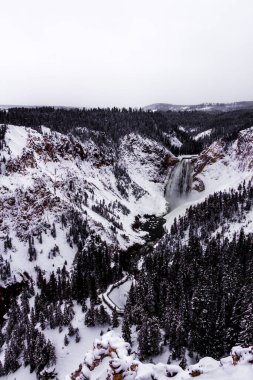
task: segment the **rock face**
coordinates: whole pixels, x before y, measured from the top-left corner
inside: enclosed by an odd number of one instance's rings
[[[5,236],[11,232],[16,234],[24,242],[30,234],[38,235],[51,221],[60,222],[62,213],[74,209],[84,215],[90,228],[111,244],[126,248],[134,243],[140,243],[145,233],[141,231],[134,231],[131,226],[137,215],[164,213],[166,203],[163,194],[165,179],[170,166],[174,164],[177,160],[169,150],[154,141],[135,134],[126,135],[119,143],[117,149],[110,143],[98,145],[90,139],[82,142],[72,136],[68,136],[57,133],[53,133],[48,129],[43,127],[41,133],[29,128],[8,125],[3,148],[0,152],[1,171],[0,196],[0,232]],[[106,209],[106,214],[99,213],[100,204]],[[112,220],[116,221],[112,227]]]
[[[225,144],[222,140],[214,142],[210,147],[209,147],[204,150],[203,151],[199,156],[195,162],[194,169],[194,173],[192,179],[192,189],[195,190],[200,193],[204,191],[205,189],[205,185],[203,179],[200,178],[199,174],[203,173],[207,167],[214,164],[218,161],[223,159],[225,155],[224,150]]]
[[[209,147],[204,150],[199,156],[195,163],[195,164],[194,170],[195,174],[194,173],[195,179],[198,174],[202,173],[206,166],[210,165],[216,162],[221,159],[225,156],[224,150],[225,144],[222,140],[215,142]]]
[[[179,160],[169,151],[164,147],[152,140],[133,134],[131,134],[124,137],[121,142],[120,149],[120,153],[124,163],[124,166],[132,168],[136,170],[138,173],[145,172],[145,177],[151,181],[157,183],[163,183],[166,176],[169,168],[175,165]]]
[[[89,379],[92,375],[96,378],[96,372],[104,363],[109,358],[108,365],[105,369],[102,376],[100,371],[100,380],[121,380],[125,379],[140,380],[148,380],[157,379],[161,380],[173,377],[183,372],[182,368],[176,365],[166,365],[160,363],[156,365],[152,364],[143,364],[131,354],[131,350],[130,345],[123,340],[120,336],[113,331],[105,333],[100,339],[95,340],[93,349],[86,354],[84,358],[84,362],[79,366],[78,370],[74,371],[66,380],[78,380]]]
[[[246,348],[238,347],[234,347],[231,352],[231,357],[223,358],[220,362],[210,357],[202,358],[198,363],[189,366],[184,371],[179,365],[154,364],[141,362],[130,353],[130,345],[123,340],[119,335],[111,331],[102,336],[99,340],[95,340],[93,349],[85,355],[83,363],[79,366],[78,370],[74,371],[71,375],[66,377],[66,380],[81,380],[85,379],[96,378],[96,372],[101,380],[121,380],[125,379],[138,380],[166,380],[167,378],[188,379],[199,376],[203,374],[208,374],[208,378],[214,380],[226,380],[233,376],[233,378],[241,378],[240,373],[245,374],[245,369],[248,373],[252,373],[253,355],[253,347]],[[104,370],[101,372],[100,367]]]
[[[236,175],[236,173],[252,171],[253,165],[253,127],[252,127],[239,132],[238,137],[233,143],[227,144],[221,140],[215,142],[201,153],[196,160],[194,165],[193,184],[192,189],[202,193],[206,187],[205,183],[210,175],[211,170],[215,176],[215,168],[218,168],[216,178],[218,180],[223,178],[218,178],[218,173],[222,173],[231,172],[230,176]]]
[[[249,128],[240,132],[238,138],[235,142],[233,146],[233,158],[239,161],[240,162],[239,167],[243,170],[249,170],[253,168],[253,127]]]
[[[179,160],[162,145],[153,140],[131,133],[120,140],[117,149],[108,143],[99,145],[90,139],[83,142],[74,137],[51,132],[48,128],[42,128],[42,134],[29,128],[8,125],[3,148],[0,152],[1,171],[0,194],[0,233],[4,240],[9,233],[14,234],[25,243],[30,235],[38,235],[50,227],[53,222],[61,224],[62,214],[74,209],[82,214],[87,222],[89,229],[100,235],[102,239],[112,245],[125,249],[134,244],[142,244],[145,231],[133,228],[137,214],[141,219],[144,215],[161,214],[166,213],[166,202],[164,195],[166,179]],[[253,166],[253,127],[240,132],[237,140],[227,148],[223,141],[217,141],[207,148],[195,159],[193,164],[192,187],[193,192],[205,193],[209,191],[209,178],[213,174],[212,192],[216,190],[215,184],[228,170],[230,178],[240,171],[251,171]],[[107,212],[101,213],[101,204]],[[26,265],[21,263],[20,268]],[[23,248],[27,253],[27,247]]]
[[[244,348],[240,346],[236,346],[232,349],[231,353],[233,365],[236,365],[244,363],[244,364],[249,363],[249,364],[253,364],[253,345],[252,347]]]
[[[8,233],[9,227],[5,222],[5,215],[11,218],[14,223],[15,229],[18,237],[22,239],[31,232],[31,228],[36,235],[40,229],[39,224],[35,221],[39,221],[43,216],[46,211],[56,211],[62,209],[60,205],[61,201],[59,197],[55,196],[48,188],[47,183],[45,180],[38,178],[34,178],[34,185],[25,189],[21,188],[16,188],[10,196],[8,191],[2,191],[2,196],[0,199],[1,214],[4,218],[0,220],[0,229]],[[37,224],[39,228],[36,228]]]
[[[205,190],[205,186],[203,180],[202,180],[199,178],[194,174],[193,177],[193,184],[192,189],[197,191],[198,192],[203,192]]]

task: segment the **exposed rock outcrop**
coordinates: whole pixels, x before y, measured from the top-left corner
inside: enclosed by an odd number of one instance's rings
[[[195,178],[198,174],[203,172],[206,167],[207,166],[212,164],[223,158],[225,154],[224,150],[225,144],[222,140],[218,140],[220,141],[215,142],[209,147],[204,150],[199,156],[195,163],[194,171],[194,173]]]
[[[83,364],[80,364],[79,368],[68,377],[67,380],[89,380],[93,374],[92,378],[96,378],[96,371],[101,366],[104,368],[103,375],[99,372],[99,379],[108,380],[121,380],[125,379],[138,380],[166,380],[167,378],[188,379],[201,376],[208,373],[211,379],[228,379],[232,374],[236,379],[236,375],[240,374],[240,365],[250,366],[249,371],[253,371],[251,367],[253,363],[253,347],[246,348],[238,347],[233,348],[230,357],[224,358],[218,361],[210,357],[206,357],[202,359],[197,363],[189,366],[184,371],[179,365],[173,365],[145,363],[141,362],[130,353],[130,347],[119,335],[112,331],[102,335],[101,339],[95,341],[93,349],[85,355]],[[104,366],[106,358],[109,358],[108,365]]]

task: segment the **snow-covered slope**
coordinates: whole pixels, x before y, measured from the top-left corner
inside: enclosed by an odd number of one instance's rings
[[[81,380],[85,379],[94,380],[165,380],[172,377],[179,380],[190,379],[194,376],[204,380],[227,380],[231,379],[238,380],[251,380],[253,375],[253,347],[246,348],[238,347],[233,348],[230,357],[222,358],[220,362],[209,357],[203,358],[196,364],[190,366],[184,370],[177,365],[143,363],[135,357],[135,354],[131,354],[130,345],[123,340],[119,335],[112,331],[102,335],[101,339],[96,339],[93,346],[93,350],[88,351],[78,369],[65,378],[68,380]]]
[[[233,142],[227,145],[224,141],[220,140],[216,141],[203,151],[193,162],[194,169],[192,179],[192,190],[186,201],[166,216],[166,226],[169,230],[175,218],[179,215],[183,215],[188,207],[203,201],[206,197],[215,192],[228,190],[233,188],[235,189],[245,181],[247,182],[253,178],[253,126],[240,132],[237,139]],[[248,226],[249,221],[251,224],[251,217],[249,214],[245,220],[244,226]],[[238,229],[242,228],[242,224],[238,224]]]
[[[157,103],[146,106],[143,109],[147,111],[162,111],[166,112],[167,111],[193,111],[216,112],[226,112],[235,110],[246,109],[252,109],[253,107],[253,102],[251,101],[241,101],[243,102],[225,103],[205,103],[194,105],[177,105],[165,103]]]
[[[209,136],[211,134],[212,130],[213,129],[209,129],[203,132],[199,133],[193,137],[194,141],[195,139],[196,141],[201,139],[205,137],[205,136]]]
[[[165,178],[169,167],[175,160],[174,156],[158,143],[134,134],[128,135],[121,140],[117,155],[113,149],[98,147],[91,139],[82,143],[73,137],[51,132],[49,129],[42,127],[42,134],[29,128],[9,125],[5,136],[5,145],[1,154],[0,201],[0,231],[1,235],[0,248],[4,253],[4,241],[7,234],[12,240],[12,250],[3,254],[5,259],[13,258],[12,262],[13,274],[21,273],[25,270],[32,274],[34,265],[38,265],[43,269],[52,270],[54,266],[62,266],[66,259],[71,266],[75,250],[66,244],[66,233],[61,223],[61,215],[73,209],[79,212],[87,220],[90,230],[98,234],[110,244],[125,248],[136,242],[142,243],[142,237],[147,233],[131,228],[136,215],[164,213],[166,203],[163,195]],[[42,232],[43,250],[39,255],[35,264],[28,261],[27,252],[28,248],[27,237],[31,235],[38,236]],[[57,242],[61,255],[48,260],[47,255]],[[50,235],[50,227],[55,223],[57,234],[56,240]],[[35,247],[41,252],[41,247],[35,238]]]
[[[71,266],[75,252],[75,247],[69,247],[66,242],[66,232],[61,223],[61,215],[73,209],[81,213],[88,222],[89,228],[94,231],[110,244],[125,248],[137,242],[141,243],[145,232],[131,228],[136,215],[154,214],[161,215],[166,212],[166,202],[164,198],[164,190],[167,176],[177,160],[170,152],[156,142],[134,134],[127,135],[121,141],[116,155],[113,150],[104,150],[91,140],[82,143],[74,137],[53,133],[47,128],[42,128],[42,134],[28,128],[9,125],[6,132],[4,149],[0,153],[1,157],[0,208],[0,246],[3,253],[5,237],[9,234],[13,244],[12,250],[4,253],[4,260],[12,258],[13,275],[26,271],[33,273],[34,264],[49,271],[55,267],[62,266],[66,259]],[[204,150],[194,162],[192,191],[185,202],[166,216],[168,230],[176,217],[183,214],[189,205],[203,201],[209,194],[231,188],[236,188],[239,184],[252,178],[253,156],[253,127],[239,133],[238,139],[228,147],[220,139]],[[43,251],[35,238],[35,247],[40,253],[36,264],[29,262],[27,258],[28,244],[26,238],[32,234],[36,236],[41,232],[44,236]],[[48,260],[48,254],[54,247],[56,243],[50,232],[50,227],[55,223],[57,234],[57,241],[61,254]],[[252,219],[250,215],[245,219],[245,226],[251,229]],[[101,204],[108,211],[102,215],[99,208]]]
[[[166,149],[157,142],[135,134],[130,134],[122,138],[116,151],[114,145],[98,146],[92,139],[82,142],[76,138],[52,132],[42,126],[42,134],[30,128],[9,125],[5,136],[5,144],[0,153],[1,170],[0,183],[0,253],[4,260],[11,262],[11,281],[20,280],[25,272],[35,278],[35,268],[39,267],[48,274],[65,264],[67,269],[71,268],[77,247],[67,241],[68,227],[62,223],[62,215],[75,210],[87,221],[90,233],[94,232],[116,249],[125,249],[136,243],[143,243],[145,232],[133,227],[136,215],[140,215],[144,219],[145,214],[163,215],[166,210],[166,202],[164,198],[164,188],[170,172],[178,160]],[[193,160],[194,169],[193,173],[192,192],[184,203],[166,216],[168,230],[176,217],[185,212],[186,208],[203,200],[210,194],[230,188],[235,188],[244,181],[252,178],[253,158],[253,128],[240,132],[238,139],[228,146],[222,140],[214,143]],[[108,369],[111,376],[116,374],[115,368],[128,371],[125,379],[134,380],[164,379],[174,374],[175,379],[191,379],[193,371],[202,371],[200,379],[219,380],[237,379],[248,380],[252,378],[252,365],[239,361],[238,366],[233,366],[230,359],[223,360],[222,364],[209,358],[202,359],[198,364],[184,372],[179,366],[162,364],[144,364],[128,354],[128,345],[112,332],[103,336],[95,345],[98,350],[103,349],[103,360],[93,357],[94,349],[85,358],[85,365],[92,356],[99,364],[93,371],[87,372],[91,379],[107,379]],[[67,348],[63,342],[67,327],[60,332],[47,326],[44,332],[47,338],[51,339],[56,349],[57,362],[56,367],[60,380],[76,368],[82,360],[84,352],[90,348],[93,340],[99,336],[101,327],[85,327],[81,306],[74,301],[74,311],[73,326],[80,329],[81,342],[77,345],[72,338]],[[130,280],[113,289],[109,296],[120,309],[124,307],[127,293],[131,285]],[[18,371],[7,376],[9,380],[20,379],[35,380],[35,374],[29,374],[29,368],[21,367]],[[27,239],[34,236],[34,245],[38,253],[36,261],[30,261],[28,255],[29,243]],[[252,231],[253,223],[252,212],[247,214],[243,223],[246,233]],[[5,249],[7,235],[12,241],[11,248]],[[242,223],[233,223],[232,230],[240,230]],[[55,255],[51,252],[57,244],[60,254]],[[174,145],[180,147],[180,141],[174,140]],[[0,360],[4,360],[4,350],[1,351]],[[56,234],[51,234],[54,225]],[[94,354],[102,356],[100,351]],[[43,243],[39,242],[40,235]],[[114,355],[117,350],[118,358]]]

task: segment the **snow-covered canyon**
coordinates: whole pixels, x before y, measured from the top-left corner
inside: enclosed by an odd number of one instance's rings
[[[5,138],[5,144],[0,153],[1,166],[0,189],[0,268],[10,262],[10,273],[2,278],[0,284],[5,287],[12,283],[26,281],[36,282],[37,268],[42,270],[48,280],[52,272],[64,267],[70,272],[73,268],[73,264],[79,243],[69,238],[69,225],[64,223],[62,216],[74,211],[80,214],[90,234],[99,235],[116,253],[127,250],[137,244],[144,247],[149,233],[141,228],[152,215],[165,218],[165,230],[169,231],[176,217],[183,216],[189,207],[198,204],[215,192],[237,189],[240,184],[252,180],[253,156],[253,128],[241,131],[235,141],[227,147],[222,141],[215,142],[198,155],[176,157],[166,148],[154,140],[132,133],[121,139],[116,157],[113,151],[103,150],[91,139],[84,142],[75,137],[62,134],[42,127],[42,133],[27,127],[8,125]],[[84,315],[81,305],[74,301],[74,314],[72,322],[74,328],[78,328],[81,340],[78,345],[72,338],[66,347],[63,342],[68,329],[64,326],[61,332],[46,325],[44,333],[47,338],[52,340],[55,346],[57,359],[56,370],[59,380],[67,378],[83,361],[84,353],[90,349],[94,340],[98,338],[102,329],[104,333],[109,325],[90,327],[84,325]],[[177,366],[176,379],[186,379],[191,377],[190,371],[202,369],[201,378],[224,380],[229,378],[248,380],[252,373],[252,366],[248,363],[236,366],[225,360],[223,366],[208,359],[204,360],[184,371]],[[165,362],[169,354],[169,350],[165,350],[161,365],[143,364],[138,360],[132,362],[127,355],[121,358],[128,371],[132,365],[139,367],[134,374],[128,373],[124,379],[148,380],[166,378],[172,367],[168,369]],[[132,283],[132,277],[113,289],[109,288],[104,292],[119,309],[123,310],[126,303],[126,298]],[[238,233],[243,225],[245,232],[252,232],[253,224],[253,214],[251,209],[245,212],[245,218],[241,221],[236,220],[227,227],[226,235],[231,240],[234,232]],[[110,360],[106,357],[90,375],[90,379],[106,380]],[[11,380],[36,379],[36,373],[29,374],[29,367],[22,367],[5,378]],[[36,260],[29,259],[29,250],[31,246],[30,238],[36,252]],[[132,330],[133,345],[137,349],[137,332]],[[113,311],[107,305],[101,297],[104,306],[111,315]],[[106,334],[100,339],[120,339]],[[4,348],[0,353],[0,360],[4,362]],[[32,308],[35,301],[33,295],[29,301]],[[120,326],[114,329],[120,335],[121,321]],[[138,267],[142,266],[142,259],[138,259]]]

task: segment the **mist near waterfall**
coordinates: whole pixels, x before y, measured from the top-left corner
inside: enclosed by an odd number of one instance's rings
[[[191,192],[192,178],[193,166],[192,161],[192,157],[188,158],[183,157],[175,166],[171,171],[169,175],[167,184],[165,190],[165,198],[168,203],[168,212],[173,210],[182,204],[186,202],[190,192]]]

